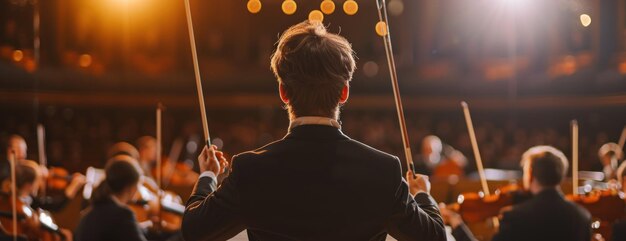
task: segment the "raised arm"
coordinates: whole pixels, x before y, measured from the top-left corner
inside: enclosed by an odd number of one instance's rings
[[[408,173],[407,178],[410,183],[410,188],[406,181],[398,174],[400,180],[395,196],[395,203],[393,209],[393,213],[388,223],[388,230],[389,234],[398,240],[415,240],[446,241],[445,228],[436,203],[434,199],[428,194],[430,190],[430,184],[427,177],[422,175],[417,175],[414,179],[412,173]],[[398,171],[400,174],[400,168],[398,165]]]
[[[181,229],[183,236],[186,241],[202,240],[225,240],[236,235],[245,229],[240,217],[239,200],[236,187],[237,177],[237,166],[233,164],[230,175],[217,188],[217,179],[216,174],[222,173],[227,164],[221,152],[217,151],[213,145],[211,148],[205,148],[199,158],[200,168],[202,173],[194,188],[186,206]]]

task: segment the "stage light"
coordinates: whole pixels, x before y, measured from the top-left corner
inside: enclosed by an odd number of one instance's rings
[[[87,54],[81,54],[79,58],[79,66],[84,68],[89,67],[92,63],[92,59],[91,55]]]
[[[24,56],[22,51],[20,50],[14,50],[12,54],[12,57],[15,62],[20,62],[23,58]]]
[[[260,12],[261,8],[262,8],[262,4],[261,4],[260,0],[249,0],[247,4],[247,8],[249,12],[255,14],[259,12]]]
[[[396,16],[398,16],[402,14],[404,9],[404,5],[402,0],[390,0],[388,4],[388,9],[391,15]]]
[[[282,3],[281,7],[283,12],[287,15],[291,15],[295,13],[297,9],[297,5],[295,1],[293,0],[286,0]]]
[[[358,11],[358,3],[353,0],[348,0],[344,2],[343,7],[344,12],[348,15],[353,15],[357,13]]]
[[[310,12],[308,17],[309,21],[313,22],[318,21],[318,22],[322,22],[324,18],[324,16],[322,12],[318,10],[314,10]]]
[[[588,27],[591,23],[591,17],[587,14],[581,14],[580,17],[581,24],[585,27]]]
[[[388,31],[387,31],[388,29],[386,23],[382,21],[380,21],[376,24],[375,28],[376,32],[379,36],[383,36],[387,35]]]
[[[332,14],[335,10],[335,5],[333,1],[331,0],[323,0],[320,6],[321,11],[325,14],[328,15]]]

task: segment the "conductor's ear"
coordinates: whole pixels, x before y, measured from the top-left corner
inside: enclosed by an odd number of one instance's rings
[[[339,101],[340,104],[345,104],[347,101],[349,97],[349,86],[347,85],[343,87]]]
[[[282,101],[284,104],[288,104],[289,103],[289,99],[286,92],[285,87],[281,82],[279,85],[279,91],[280,97]]]

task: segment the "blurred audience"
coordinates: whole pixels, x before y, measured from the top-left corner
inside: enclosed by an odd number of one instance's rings
[[[61,111],[49,107],[40,120],[46,127],[46,145],[49,165],[62,166],[71,171],[83,171],[90,166],[103,167],[108,147],[119,141],[135,142],[139,137],[155,134],[155,124],[151,113],[134,111],[93,111],[65,109]],[[570,155],[571,143],[567,117],[545,117],[549,120],[518,117],[486,116],[477,114],[483,118],[475,120],[476,134],[485,168],[492,168],[520,170],[519,161],[522,151],[536,145],[552,145]],[[474,157],[464,121],[460,115],[411,113],[407,118],[408,127],[414,159],[418,168],[432,174],[436,165],[446,163],[458,167],[466,173],[475,171]],[[285,135],[285,128],[288,124],[287,118],[280,110],[263,109],[259,110],[210,113],[210,125],[213,142],[226,152],[231,154],[260,147]],[[358,112],[344,111],[341,119],[344,132],[378,149],[392,153],[404,159],[401,139],[395,112]],[[177,161],[192,164],[203,144],[201,126],[195,112],[164,113],[163,132],[163,152],[166,157],[175,138],[183,141],[182,151]],[[604,166],[597,155],[602,145],[617,138],[623,124],[615,119],[607,119],[603,122],[592,116],[593,123],[581,125],[580,150],[580,170],[603,171]],[[21,135],[30,146],[37,146],[31,112],[15,114],[0,120],[0,142],[4,145],[17,141],[11,135],[16,134]],[[37,159],[37,149],[28,149],[25,159]],[[442,172],[447,175],[452,173]]]

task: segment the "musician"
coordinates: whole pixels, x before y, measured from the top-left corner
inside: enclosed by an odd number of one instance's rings
[[[36,192],[39,188],[40,183],[39,180],[42,174],[38,164],[31,160],[23,160],[16,163],[16,192],[17,198],[23,203],[32,207],[39,206],[33,202],[37,202],[37,199],[33,198],[32,194]],[[3,173],[0,175],[0,179],[2,179],[0,188],[2,195],[11,195],[11,182],[10,173]],[[72,241],[72,235],[70,231],[66,229],[60,229],[60,232],[66,237],[68,241]],[[38,210],[37,208],[33,208],[34,210]]]
[[[136,145],[138,152],[139,156],[138,160],[141,168],[146,176],[152,176],[152,170],[155,168],[156,164],[157,155],[156,150],[156,138],[149,136],[142,136],[137,140]]]
[[[7,145],[6,151],[7,159],[5,160],[9,160],[9,156],[11,152],[15,154],[15,159],[18,161],[25,160],[27,157],[27,146],[26,142],[24,138],[18,135],[11,135],[8,140]]]
[[[553,147],[547,146],[535,146],[526,151],[522,156],[523,178],[523,187],[534,195],[531,199],[515,206],[509,211],[503,213],[498,232],[491,240],[496,241],[537,240],[553,240],[586,241],[591,240],[591,216],[585,209],[565,199],[560,189],[560,183],[564,179],[568,166],[568,161],[562,152]],[[457,241],[476,240],[461,219],[460,215],[450,210],[445,209],[445,205],[440,205],[442,215],[446,221],[453,229],[453,235]]]
[[[441,154],[443,149],[443,144],[440,138],[433,135],[429,135],[422,139],[421,152],[416,159],[415,166],[417,173],[423,173],[430,176],[432,174],[433,170],[439,163],[443,161],[443,158]]]
[[[613,227],[612,235],[612,239],[611,240],[617,241],[626,240],[626,220],[624,219],[620,221],[615,223]],[[618,185],[622,188],[621,189],[622,192],[626,192],[626,162],[622,162],[617,170],[616,176],[618,181]],[[622,211],[626,211],[626,210],[622,210]]]
[[[385,240],[388,233],[399,240],[446,240],[445,231],[436,203],[429,194],[430,184],[426,176],[408,174],[409,186],[402,177],[401,165],[398,158],[360,143],[343,134],[338,119],[340,106],[346,103],[349,93],[349,82],[355,69],[355,62],[350,43],[343,37],[328,32],[321,23],[306,21],[291,27],[282,34],[271,60],[271,66],[277,78],[280,97],[289,113],[290,123],[288,133],[284,138],[254,151],[242,153],[233,157],[230,175],[218,186],[216,175],[222,174],[227,164],[222,152],[216,150],[216,146],[205,147],[198,159],[201,175],[188,202],[183,219],[182,231],[185,241],[204,240],[225,240],[246,229],[251,240]]]
[[[49,176],[48,168],[34,162],[25,160],[26,156],[27,146],[24,138],[18,135],[12,135],[9,139],[7,147],[7,159],[8,157],[8,153],[14,152],[16,161],[25,163],[37,169],[39,174],[37,180],[36,179],[38,189],[34,190],[31,194],[32,201],[30,203],[34,209],[41,208],[50,211],[60,211],[74,198],[80,189],[85,183],[85,176],[77,172],[73,174],[67,188],[64,189],[62,195],[45,195],[47,196],[40,195],[39,188],[42,188]],[[10,166],[8,161],[0,165],[0,172],[4,172],[3,176],[10,173]]]
[[[129,209],[127,205],[135,194],[142,174],[141,168],[137,165],[135,160],[125,155],[117,155],[110,160],[107,165],[105,171],[106,175],[105,179],[96,190],[90,206],[83,214],[75,233],[75,237],[77,241],[109,241],[113,240],[136,241],[142,241],[146,240],[144,232],[139,226],[136,220],[134,213]]]
[[[616,178],[616,171],[618,167],[619,163],[623,156],[623,152],[617,143],[610,142],[601,146],[601,147],[598,151],[598,157],[602,166],[602,171],[605,176],[605,180],[611,180]]]

